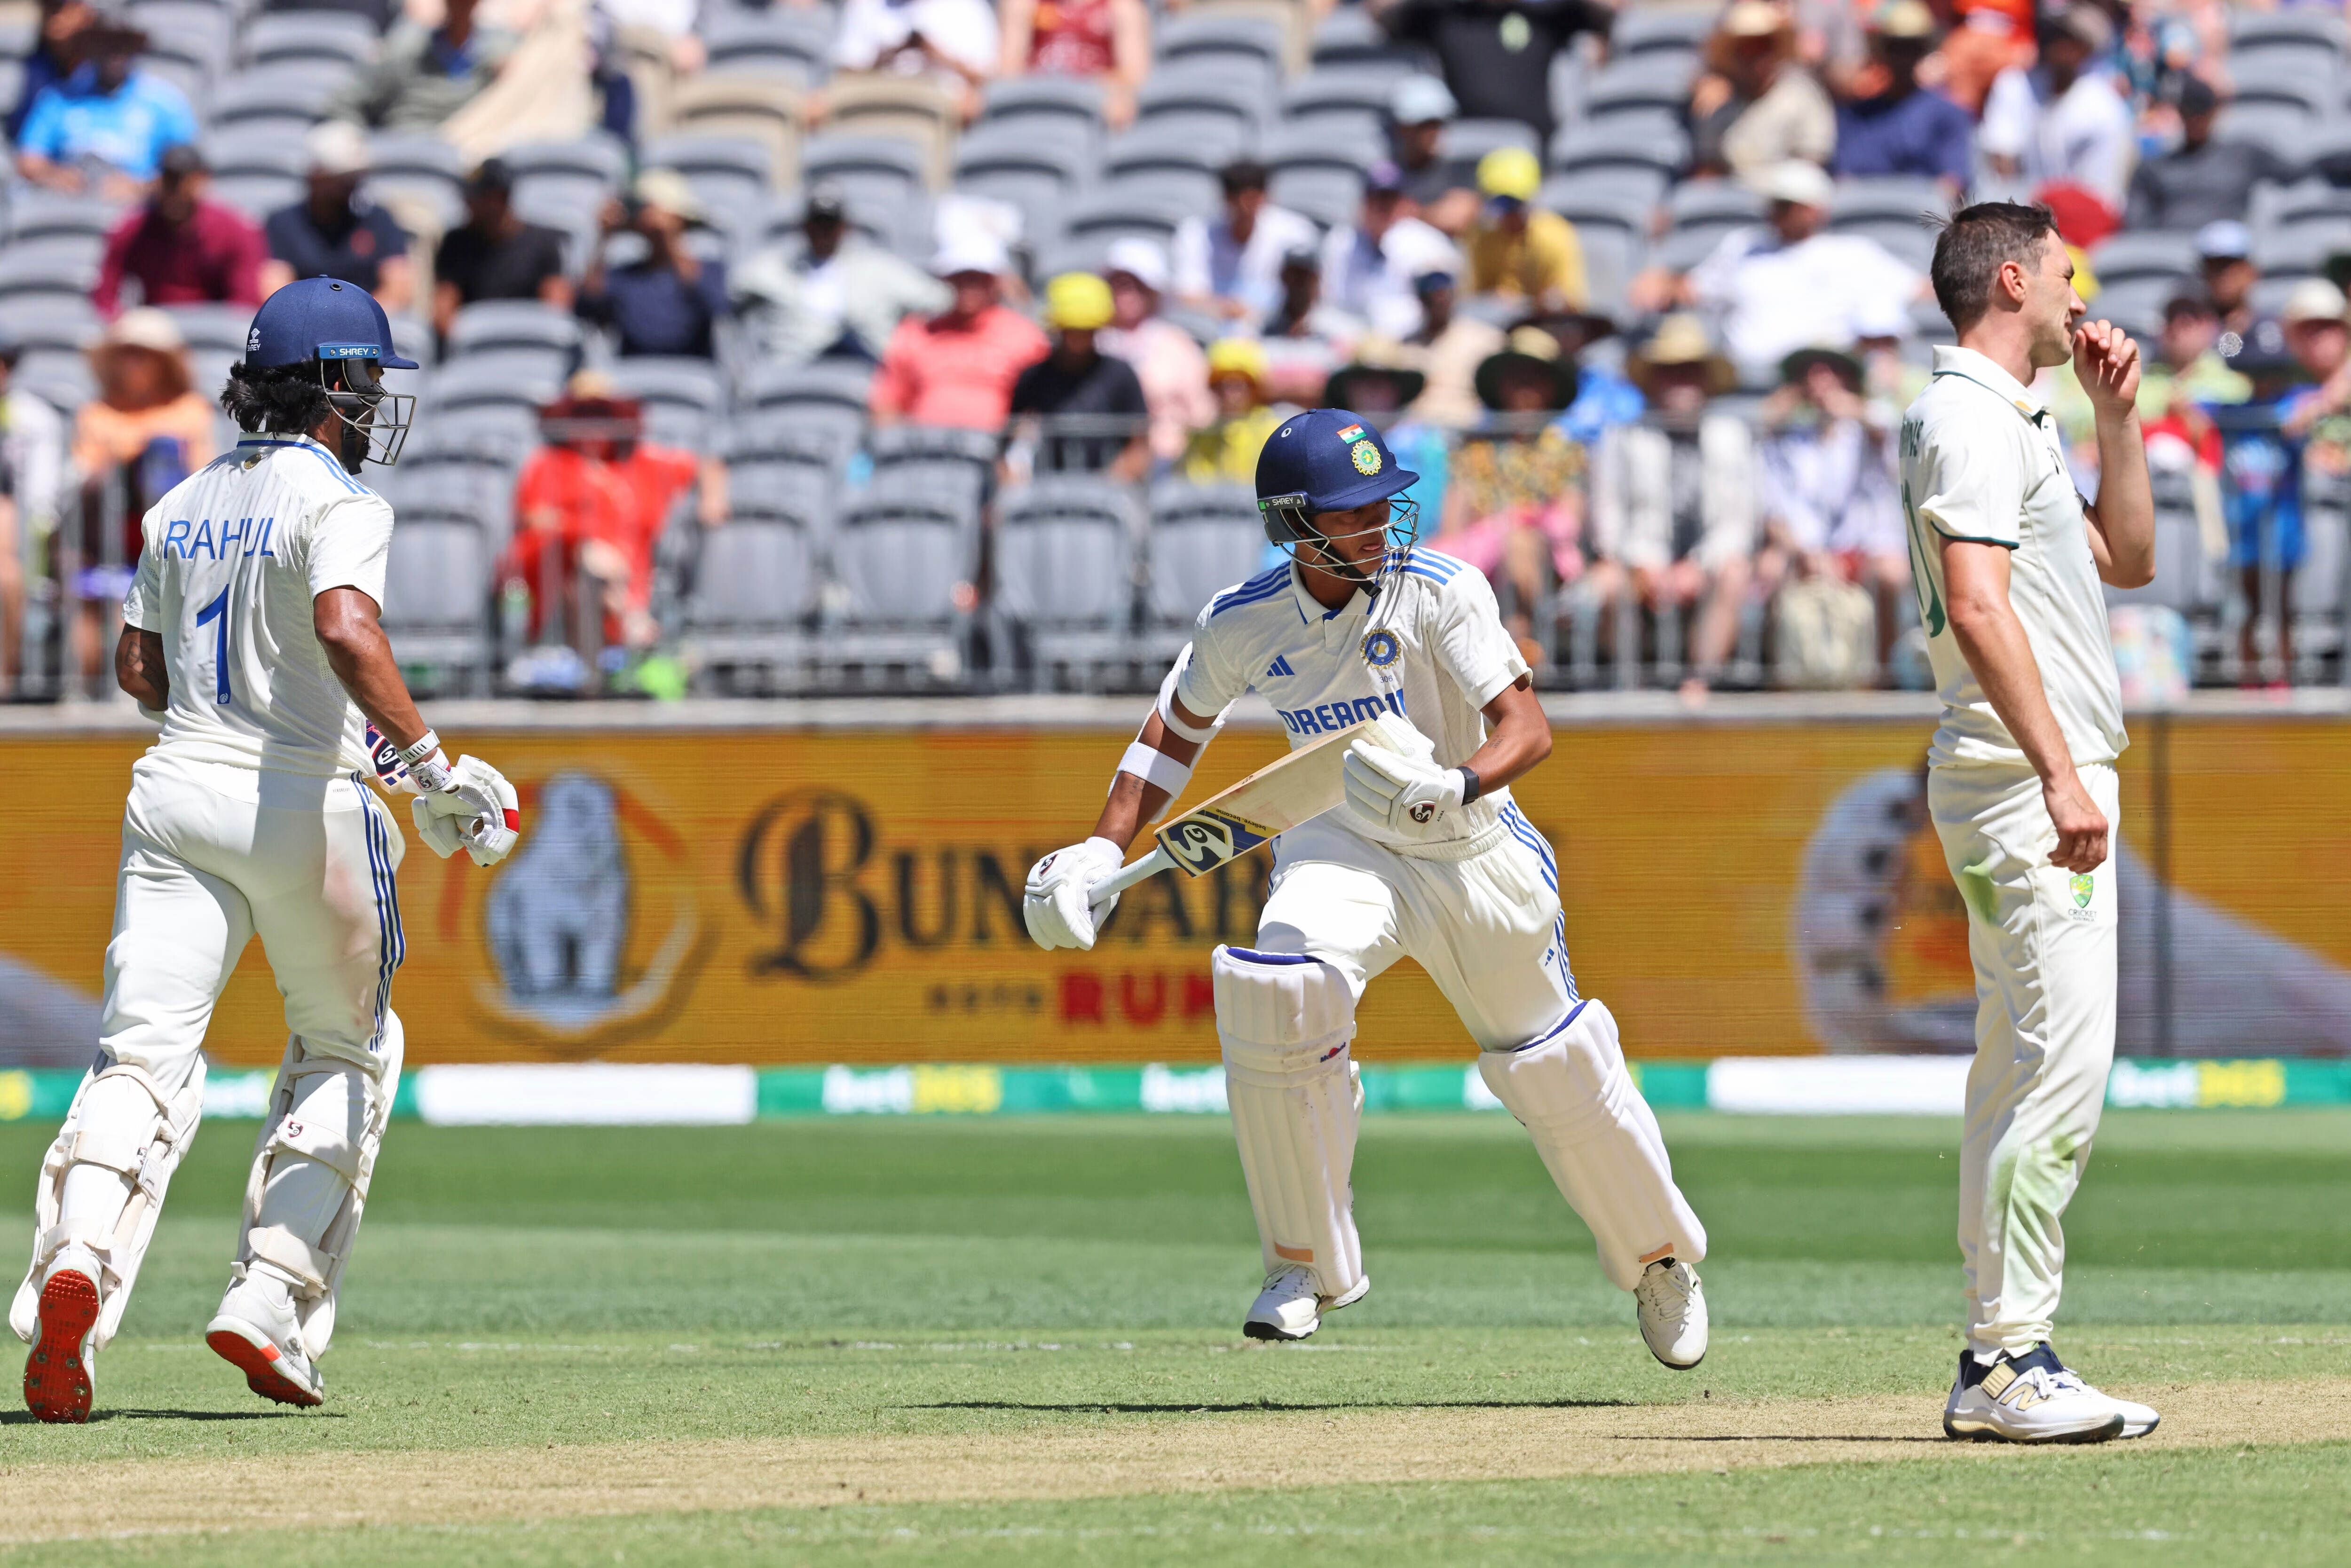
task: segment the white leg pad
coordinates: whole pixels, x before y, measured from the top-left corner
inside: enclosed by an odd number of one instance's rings
[[[1317,958],[1261,953],[1219,946],[1212,956],[1213,988],[1231,1115],[1268,1273],[1295,1263],[1312,1269],[1323,1297],[1343,1296],[1363,1278],[1361,1249],[1352,1214],[1351,1174],[1362,1103],[1359,1079],[1347,1050],[1355,1030],[1353,995],[1341,971]]]
[[[1489,1087],[1527,1130],[1562,1194],[1594,1235],[1603,1269],[1618,1288],[1631,1291],[1648,1264],[1670,1257],[1693,1265],[1705,1257],[1705,1230],[1674,1182],[1668,1154],[1657,1124],[1624,1063],[1615,1020],[1603,1002],[1588,998],[1556,1029],[1523,1048],[1481,1053],[1479,1071]]]
[[[239,1281],[255,1269],[280,1279],[292,1292],[306,1349],[313,1359],[324,1354],[332,1337],[339,1284],[353,1248],[371,1175],[398,1084],[403,1037],[397,1015],[386,1011],[380,1046],[381,1071],[373,1077],[357,1064],[308,1051],[298,1036],[290,1038],[258,1141],[246,1195],[243,1239],[232,1273]]]
[[[118,1062],[86,1076],[43,1163],[36,1196],[36,1243],[28,1272],[12,1301],[9,1324],[21,1339],[31,1341],[37,1320],[39,1294],[49,1265],[68,1242],[88,1246],[101,1261],[100,1313],[94,1328],[94,1349],[103,1349],[120,1325],[172,1176],[201,1121],[205,1068],[200,1054],[177,1094],[168,1094],[146,1071]],[[103,1196],[95,1209],[86,1202],[92,1176],[103,1171],[108,1177],[95,1188]],[[69,1221],[63,1206],[69,1179],[76,1185],[77,1207]]]

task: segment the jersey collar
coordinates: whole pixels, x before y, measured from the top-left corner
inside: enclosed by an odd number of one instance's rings
[[[1933,377],[1951,377],[1979,384],[2015,408],[2022,417],[2037,426],[2046,423],[2050,413],[2044,401],[1983,353],[1956,345],[1938,345],[1934,348]]]
[[[248,433],[242,435],[236,444],[238,448],[301,446],[325,453],[331,457],[335,455],[315,439],[307,435],[283,433]]]
[[[1290,570],[1290,595],[1303,625],[1313,626],[1343,621],[1364,614],[1370,600],[1362,589],[1357,589],[1348,601],[1335,611],[1325,608],[1304,586],[1301,570],[1293,563]]]

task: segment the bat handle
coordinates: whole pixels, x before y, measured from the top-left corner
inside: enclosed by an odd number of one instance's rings
[[[1088,895],[1090,904],[1113,896],[1163,871],[1173,868],[1175,862],[1163,847],[1155,847],[1152,852],[1126,865],[1110,876],[1091,885]]]

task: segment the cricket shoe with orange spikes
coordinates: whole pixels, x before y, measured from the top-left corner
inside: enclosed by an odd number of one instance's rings
[[[260,1269],[248,1267],[244,1277],[232,1285],[206,1332],[206,1344],[245,1374],[252,1392],[277,1403],[313,1407],[324,1402],[323,1378],[305,1351],[290,1291],[282,1281]]]
[[[94,1331],[102,1308],[99,1284],[102,1267],[88,1248],[69,1245],[60,1251],[45,1281],[38,1300],[38,1313],[23,1383],[26,1407],[43,1423],[85,1423],[89,1418],[94,1396]]]

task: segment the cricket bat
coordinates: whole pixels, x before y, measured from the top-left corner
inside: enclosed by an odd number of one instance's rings
[[[1394,749],[1377,722],[1366,719],[1293,751],[1215,795],[1155,831],[1155,850],[1090,887],[1090,901],[1099,901],[1173,867],[1195,878],[1343,803],[1345,798],[1343,767],[1348,743],[1358,737]]]

